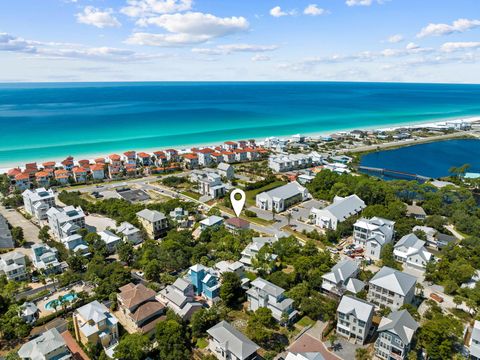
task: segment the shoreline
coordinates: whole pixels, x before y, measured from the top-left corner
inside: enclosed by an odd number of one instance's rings
[[[421,127],[433,127],[438,126],[446,122],[457,122],[461,121],[472,124],[480,121],[480,115],[474,115],[476,116],[464,117],[441,118],[434,120],[405,123],[390,124],[383,126],[376,126],[358,127],[306,133],[302,134],[308,137],[315,137],[326,136],[337,133],[346,133],[354,130],[371,131],[394,131],[400,129],[409,129]],[[191,148],[198,147],[212,147],[221,145],[225,141],[233,141],[246,140],[244,137],[224,139],[222,142],[206,143],[199,143],[142,149],[134,149],[138,152],[152,153],[155,151],[161,151],[172,147],[181,153],[185,153],[189,152]],[[64,160],[64,158],[58,158],[54,159],[50,158],[36,159],[25,160],[23,164],[13,163],[0,164],[0,174],[6,173],[9,169],[17,167],[24,168],[25,163],[34,162],[40,164],[47,161],[54,161],[58,163]],[[78,154],[71,154],[77,161],[83,159],[91,160],[101,157],[106,157],[113,153],[122,153],[130,149],[125,149],[120,151],[113,151],[107,154],[101,154],[97,152]],[[437,140],[430,138],[420,139],[415,141],[411,140],[409,143],[403,142],[399,142],[391,143],[391,147],[399,146],[405,146],[418,143],[422,143],[422,140],[431,141],[440,140],[449,134],[440,136]],[[253,138],[258,143],[262,143],[267,137],[275,137],[288,139],[297,134],[293,133],[289,135],[272,135],[260,138]],[[339,153],[354,152],[362,152],[370,150],[360,150],[360,147],[355,149],[349,149],[339,150]],[[391,148],[387,144],[373,145],[378,148],[383,149],[382,145],[386,145],[385,149]]]

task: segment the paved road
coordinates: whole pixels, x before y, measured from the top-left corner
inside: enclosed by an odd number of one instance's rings
[[[38,237],[39,232],[39,228],[30,221],[25,218],[22,214],[13,209],[6,209],[4,206],[0,205],[0,214],[3,215],[12,226],[18,226],[23,229],[24,235],[26,242],[23,248],[18,248],[15,250],[30,256],[30,249],[33,244],[41,242]]]

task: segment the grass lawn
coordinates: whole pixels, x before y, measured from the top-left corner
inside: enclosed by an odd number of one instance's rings
[[[192,198],[198,200],[201,196],[200,194],[190,191],[183,191],[180,193],[184,195]]]
[[[244,274],[246,278],[247,278],[251,281],[255,280],[257,277],[257,275],[255,273],[247,271],[246,270]]]
[[[297,325],[304,327],[309,326],[313,326],[315,323],[316,322],[307,316],[305,316],[299,320],[296,324]]]
[[[255,205],[256,197],[256,195],[265,191],[271,190],[275,188],[286,184],[286,182],[278,180],[265,186],[258,189],[246,191],[246,201],[248,205]]]
[[[268,226],[274,223],[275,222],[270,220],[266,220],[256,217],[248,217],[244,215],[242,215],[239,217],[252,223],[254,223],[261,225]],[[236,216],[234,212],[231,208],[226,207],[218,204],[216,205],[220,210],[232,215],[232,216]]]
[[[208,345],[208,341],[204,338],[199,338],[196,343],[196,346],[201,349],[203,349],[207,347]]]

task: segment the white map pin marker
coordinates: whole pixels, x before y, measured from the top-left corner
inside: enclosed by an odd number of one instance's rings
[[[230,197],[231,203],[237,217],[239,217],[242,210],[245,204],[246,196],[244,191],[239,189],[235,189],[231,192]],[[238,193],[241,197],[238,201],[235,197]]]

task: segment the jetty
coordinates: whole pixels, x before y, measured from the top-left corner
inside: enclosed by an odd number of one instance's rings
[[[372,167],[362,166],[358,166],[358,170],[370,173],[380,174],[381,175],[394,178],[410,180],[415,180],[423,182],[429,181],[432,178],[423,175],[415,174],[394,170],[383,168]]]

